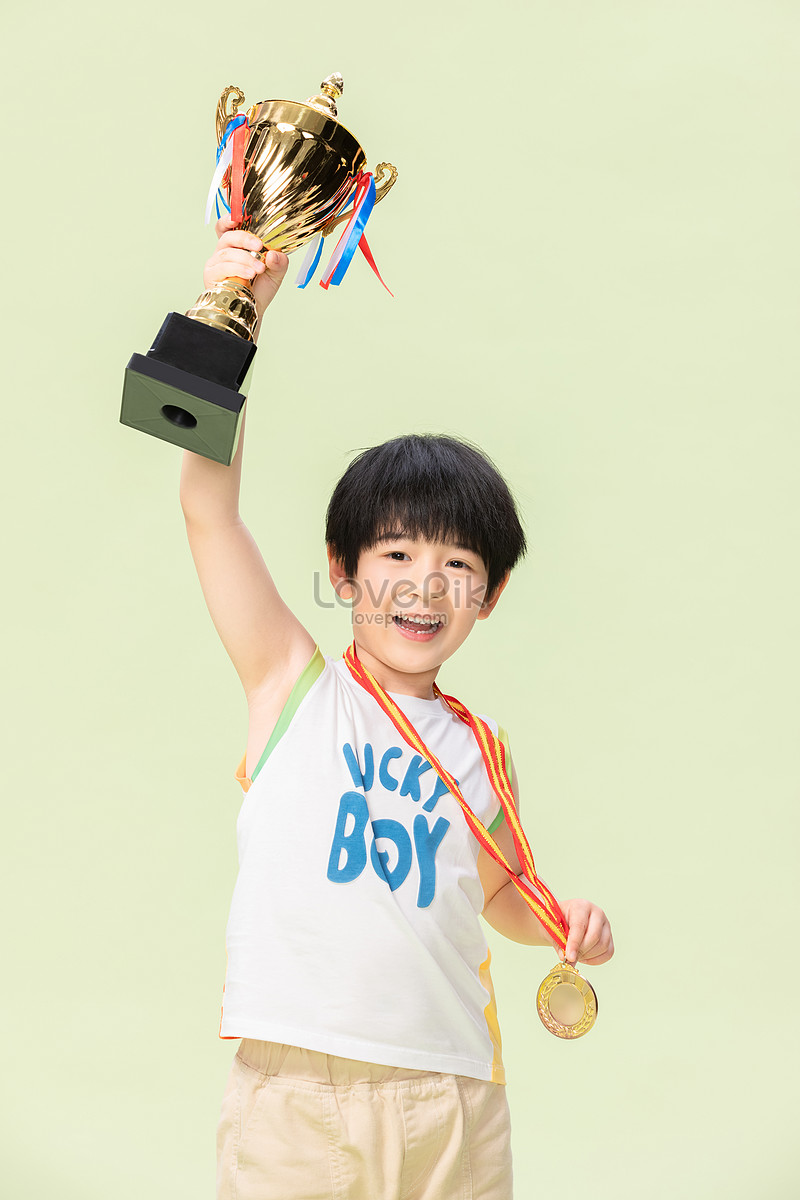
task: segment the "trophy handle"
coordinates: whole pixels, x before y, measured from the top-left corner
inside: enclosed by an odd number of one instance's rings
[[[222,141],[225,129],[229,120],[236,115],[238,109],[244,104],[245,94],[240,88],[234,85],[229,85],[223,91],[218,102],[216,112],[216,130],[218,146]],[[230,111],[228,111],[228,102],[232,100]]]
[[[398,173],[396,168],[391,163],[379,163],[375,169],[374,176],[376,184],[376,203],[383,199],[392,187],[396,181]],[[382,182],[384,175],[388,170],[389,178],[386,182]]]
[[[381,163],[376,166],[374,174],[376,186],[376,204],[384,198],[396,181],[398,173],[396,168],[391,163]],[[321,230],[322,236],[327,237],[343,222],[350,219],[350,214],[344,214],[336,217]],[[385,182],[381,182],[387,171],[389,172],[389,178]]]
[[[229,85],[223,91],[218,102],[216,112],[216,123],[217,143],[221,144],[228,122],[234,117],[245,102],[245,94],[242,89],[234,85]],[[236,276],[228,276],[225,281],[241,288],[250,290],[252,281]],[[263,262],[266,251],[259,255],[253,251],[254,257],[260,257]],[[225,179],[229,179],[230,168],[226,174]]]

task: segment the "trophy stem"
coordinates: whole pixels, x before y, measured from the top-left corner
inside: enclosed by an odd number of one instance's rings
[[[255,298],[247,280],[237,277],[232,277],[214,284],[200,296],[193,307],[186,313],[187,317],[199,321],[216,329],[233,334],[248,341],[252,341],[258,320]]]

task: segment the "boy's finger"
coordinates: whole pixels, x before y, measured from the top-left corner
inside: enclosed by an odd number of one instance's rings
[[[590,917],[581,944],[579,948],[584,960],[588,959],[595,952],[596,948],[600,946],[606,924],[603,914],[598,911],[593,913]]]
[[[221,237],[224,232],[235,228],[235,223],[231,220],[229,215],[223,215],[218,218],[215,224],[215,231],[217,238]]]
[[[231,247],[248,251],[252,250],[259,253],[264,250],[263,242],[254,234],[231,227],[222,233],[219,239],[219,248]]]
[[[601,947],[597,947],[590,955],[584,957],[582,961],[588,965],[600,965],[608,961],[613,957],[614,951],[613,939],[609,936],[608,941],[601,943]]]
[[[577,961],[579,950],[585,934],[587,923],[586,915],[576,916],[571,921],[565,953],[565,958],[571,965],[575,965]]]
[[[243,279],[249,282],[254,283],[264,276],[265,272],[261,266],[257,264],[255,266],[244,264],[239,265],[222,263],[209,267],[204,274],[204,281],[208,287],[212,283],[222,282],[232,279]]]
[[[282,279],[288,269],[289,263],[289,259],[287,255],[279,251],[271,250],[267,254],[265,260],[265,264],[270,272],[279,279]]]
[[[263,269],[262,260],[248,250],[235,247],[221,247],[212,257],[209,261],[209,266],[213,267],[221,265],[231,265],[252,267],[255,263],[258,269]]]

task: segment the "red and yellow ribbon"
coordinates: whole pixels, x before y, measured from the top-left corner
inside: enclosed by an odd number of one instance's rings
[[[520,862],[527,878],[518,876],[489,832],[468,806],[455,779],[428,749],[412,724],[359,659],[354,641],[343,657],[354,678],[372,695],[406,742],[432,766],[462,808],[468,824],[481,846],[505,871],[548,934],[561,949],[565,951],[569,929],[566,920],[556,900],[537,875],[531,850],[519,820],[512,788],[505,762],[505,748],[484,720],[476,717],[456,698],[443,694],[434,682],[433,689],[463,723],[469,726],[477,740],[491,786],[497,796],[510,829]],[[534,894],[531,885],[537,889],[542,899]]]

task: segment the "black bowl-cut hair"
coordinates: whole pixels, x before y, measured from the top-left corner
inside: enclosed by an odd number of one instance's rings
[[[326,543],[349,579],[355,578],[361,552],[375,545],[382,535],[399,531],[410,537],[458,544],[480,555],[488,570],[487,599],[493,596],[494,589],[525,553],[526,541],[513,496],[501,474],[485,453],[470,443],[447,435],[415,434],[400,436],[361,452],[351,463],[333,491],[326,515]]]

